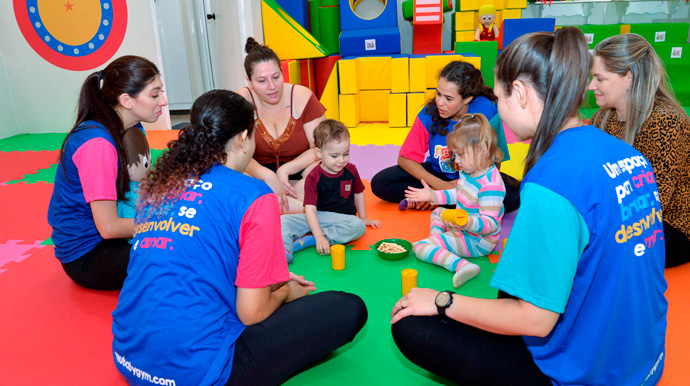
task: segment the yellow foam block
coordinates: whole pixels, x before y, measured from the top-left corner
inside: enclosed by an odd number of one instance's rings
[[[405,93],[410,91],[409,74],[409,57],[401,57],[399,58],[391,58],[391,92],[396,93]]]
[[[409,132],[409,128],[395,127],[389,127],[389,125],[384,123],[361,123],[353,128],[348,129],[350,132],[351,144],[356,145],[402,145]],[[353,162],[358,163],[355,159]]]
[[[340,120],[338,89],[338,74],[337,70],[338,64],[337,61],[328,79],[320,100],[322,104],[326,109],[325,116],[330,119]]]
[[[501,163],[501,172],[509,175],[519,180],[522,180],[524,172],[525,161],[529,148],[529,144],[521,142],[516,142],[508,144],[508,150],[512,159]]]
[[[409,126],[412,126],[417,115],[421,110],[424,106],[426,101],[424,92],[418,93],[407,93],[407,121]]]
[[[513,9],[518,8],[524,9],[527,5],[527,0],[504,0],[505,2],[505,8]]]
[[[358,77],[360,80],[360,90],[391,90],[391,59],[390,55],[385,57],[360,57],[356,59],[357,63]]]
[[[435,98],[436,94],[436,89],[427,89],[424,94],[424,99],[425,103],[431,99]]]
[[[426,83],[427,61],[425,57],[412,58],[412,56],[409,60],[409,92],[423,92],[427,89]]]
[[[518,7],[508,7],[506,3],[510,0],[503,1],[499,0],[498,1],[494,0],[460,0],[460,7],[459,11],[474,11],[478,10],[481,6],[486,5],[495,5],[496,9],[509,8],[520,8]],[[523,0],[521,1],[527,1]]]
[[[289,83],[296,84],[301,84],[301,69],[300,62],[296,60],[290,60],[289,62],[288,60],[288,65]]]
[[[480,0],[463,0],[458,3],[460,3],[460,7],[459,11],[469,11],[478,10],[480,5]]]
[[[470,57],[466,58],[461,55],[430,55],[426,57],[427,61],[426,70],[426,84],[423,91],[430,88],[436,88],[440,71],[449,63],[453,61],[463,61],[471,63],[475,68],[480,69],[481,63],[481,59],[478,57]]]
[[[262,0],[261,4],[262,8],[262,18],[264,30],[264,42],[282,59],[298,59],[323,57],[330,54],[315,38],[281,8],[274,0]]]
[[[355,127],[360,121],[360,112],[359,108],[360,104],[360,94],[358,93],[356,94],[342,94],[339,96],[340,120],[346,127]]]
[[[454,28],[455,31],[460,31],[476,29],[476,25],[478,24],[478,21],[476,13],[472,11],[465,11],[463,12],[456,12],[453,16],[455,21]]]
[[[389,118],[388,96],[391,90],[363,90],[358,93],[359,97],[359,103],[360,121],[369,122],[387,122]]]
[[[629,24],[622,24],[620,28],[620,34],[623,34],[630,33],[630,30],[631,28]]]
[[[455,36],[455,41],[458,42],[470,42],[474,41],[475,35],[475,31],[473,30],[471,31],[456,31],[454,32]]]
[[[407,94],[403,93],[389,93],[388,96],[388,121],[390,127],[407,127]]]
[[[496,25],[500,27],[502,21],[508,19],[521,19],[522,17],[522,9],[503,9],[505,10],[498,11],[497,14]]]
[[[360,72],[358,71],[357,60],[355,59],[350,59],[342,60],[338,60],[338,71],[340,82],[340,94],[354,94],[360,91],[360,86],[361,82],[359,76]]]

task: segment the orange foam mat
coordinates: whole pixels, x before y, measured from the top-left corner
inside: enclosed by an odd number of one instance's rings
[[[151,149],[167,149],[167,145],[169,141],[173,140],[178,138],[179,130],[150,130],[146,132],[148,142]]]
[[[355,250],[367,250],[379,240],[389,238],[401,238],[413,242],[426,238],[429,234],[430,211],[407,210],[403,211],[398,210],[398,204],[390,203],[381,200],[372,194],[369,181],[364,180],[365,188],[365,198],[367,214],[368,218],[381,221],[382,227],[378,229],[368,227],[364,236],[354,242],[350,243]]]
[[[669,285],[665,295],[669,303],[668,316],[668,324],[666,338],[666,355],[664,372],[659,386],[677,386],[690,384],[688,369],[690,361],[690,263],[679,267],[666,269],[665,275]]]

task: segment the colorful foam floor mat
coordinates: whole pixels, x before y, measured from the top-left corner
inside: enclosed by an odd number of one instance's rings
[[[117,305],[118,291],[92,291],[78,286],[69,280],[55,257],[46,216],[59,150],[65,134],[26,134],[0,140],[0,284],[2,306],[0,310],[0,385],[98,385],[115,386],[127,384],[114,367],[111,351],[111,313]],[[384,226],[378,230],[368,229],[366,235],[347,246],[345,271],[333,271],[329,256],[319,256],[313,247],[297,253],[290,269],[314,281],[319,291],[340,290],[356,293],[364,299],[369,312],[368,322],[355,340],[287,381],[286,385],[388,385],[432,385],[449,383],[411,364],[397,350],[390,333],[390,311],[401,292],[401,270],[412,267],[418,271],[418,285],[439,290],[452,289],[452,273],[433,265],[420,262],[411,255],[400,261],[382,260],[371,247],[376,241],[386,238],[400,238],[415,241],[428,236],[429,213],[411,210],[400,212],[395,205],[374,198],[365,180],[368,217],[380,220]],[[690,361],[690,296],[690,264],[665,271],[669,286],[666,295],[669,301],[666,365],[661,386],[687,385],[687,365]],[[391,135],[393,129],[377,126],[364,126],[354,133],[350,160],[357,165],[363,178],[368,181],[378,170],[396,163],[398,149],[406,133]],[[496,252],[490,256],[474,259],[481,267],[481,274],[457,291],[468,296],[494,298],[497,292],[488,285],[499,257]],[[503,164],[502,170],[519,177],[527,145],[513,142],[510,146],[512,160]],[[147,133],[154,159],[178,133],[174,131]],[[507,237],[515,215],[510,213],[504,217],[502,237]],[[370,142],[364,142],[365,133],[382,131],[381,137]]]

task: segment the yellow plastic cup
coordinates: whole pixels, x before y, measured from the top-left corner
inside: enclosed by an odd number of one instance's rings
[[[345,269],[345,246],[339,244],[337,245],[333,245],[330,247],[331,251],[332,269],[337,270],[341,270]]]
[[[404,296],[413,288],[417,287],[417,283],[418,273],[415,269],[405,269],[401,271],[402,292],[402,296]]]
[[[467,224],[468,220],[468,214],[465,210],[459,209],[447,209],[442,212],[442,219],[449,222],[453,223],[459,226],[463,226]]]

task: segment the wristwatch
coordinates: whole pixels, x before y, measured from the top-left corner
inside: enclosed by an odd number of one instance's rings
[[[435,299],[435,303],[439,314],[441,318],[442,322],[447,323],[446,313],[446,309],[452,304],[453,300],[453,296],[455,293],[451,291],[445,291],[438,293]]]

